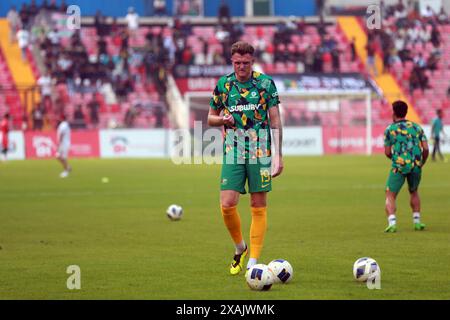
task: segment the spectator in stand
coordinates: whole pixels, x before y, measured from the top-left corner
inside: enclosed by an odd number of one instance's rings
[[[434,19],[435,15],[435,14],[432,8],[430,7],[432,6],[427,5],[425,10],[422,14],[422,15],[426,20],[431,21]]]
[[[419,27],[419,40],[424,44],[431,40],[431,34],[430,29],[427,28],[428,24],[423,24],[422,24],[420,29]]]
[[[58,68],[58,72],[61,72],[64,76],[66,78],[72,78],[73,76],[73,69],[72,71],[73,62],[69,57],[68,55],[63,53],[60,56],[58,59],[57,64]]]
[[[233,27],[231,37],[234,39],[230,42],[234,42],[233,43],[239,40],[245,33],[245,25],[242,19],[238,19],[234,25],[233,23]]]
[[[56,0],[51,0],[50,4],[48,6],[49,11],[54,12],[58,11],[58,7],[56,3]]]
[[[127,51],[129,47],[129,35],[128,31],[124,29],[121,33],[120,36],[121,43],[120,47],[120,51]]]
[[[276,24],[275,28],[275,32],[273,40],[274,42],[275,47],[276,47],[280,44],[288,44],[290,41],[289,36],[289,32],[287,29],[286,25],[283,20],[281,20]]]
[[[350,44],[351,58],[351,60],[354,61],[356,60],[356,38],[354,37],[353,36]]]
[[[187,65],[192,65],[193,63],[193,58],[194,60],[192,49],[188,46],[186,47],[185,47],[182,53],[182,64]]]
[[[28,116],[26,112],[25,111],[22,117],[21,128],[22,131],[24,131],[28,130]]]
[[[164,111],[162,106],[155,106],[153,110],[153,115],[154,115],[156,120],[155,125],[156,128],[161,128],[163,127]]]
[[[300,17],[297,21],[296,32],[297,35],[302,36],[305,34],[306,25],[304,17]]]
[[[213,55],[213,65],[225,65],[226,63],[226,61],[222,54],[218,51],[215,51]]]
[[[314,54],[314,58],[313,71],[314,72],[318,73],[323,72],[323,56],[322,51],[319,47],[315,52]]]
[[[10,43],[12,43],[16,42],[16,35],[19,30],[20,30],[22,23],[20,19],[20,17],[17,11],[16,12],[16,7],[13,5],[7,14],[7,19],[9,24],[10,30]]]
[[[139,28],[139,16],[135,11],[133,7],[129,7],[128,9],[128,13],[125,18],[126,22],[127,20],[127,25],[129,33],[132,39],[136,37],[137,35],[137,31]]]
[[[33,130],[42,130],[44,121],[44,110],[41,104],[39,102],[34,108],[32,114],[33,126]]]
[[[96,30],[97,35],[101,37],[105,35],[105,18],[102,14],[100,10],[97,10],[95,15],[94,18],[94,26]]]
[[[90,122],[94,128],[97,128],[98,127],[99,119],[99,115],[100,103],[99,103],[97,95],[94,95],[94,99],[93,99],[89,102],[87,106],[89,110],[89,114]]]
[[[338,73],[340,70],[340,52],[336,46],[331,52],[332,62],[332,66],[333,72]]]
[[[229,25],[231,25],[231,18],[230,9],[226,1],[224,0],[222,0],[218,11],[218,24],[226,28]]]
[[[48,71],[45,71],[43,75],[38,79],[37,83],[40,88],[40,92],[43,105],[45,112],[47,113],[52,110],[51,109],[52,105],[51,99],[52,89],[52,79]]]
[[[432,43],[434,47],[439,47],[441,42],[441,36],[436,24],[433,24],[433,25],[430,38],[431,42]]]
[[[421,69],[426,67],[427,65],[422,53],[423,52],[419,52],[418,54],[419,55],[414,58],[414,62],[417,67]]]
[[[17,39],[19,47],[21,51],[21,53],[22,61],[26,62],[27,60],[27,52],[29,44],[30,38],[29,32],[22,26],[21,27],[17,33]]]
[[[431,54],[430,54],[429,58],[426,63],[426,68],[432,71],[437,70],[439,61],[440,59],[440,55],[437,53],[433,53]]]
[[[316,15],[318,16],[322,16],[324,12],[324,10],[325,0],[318,0],[314,1],[316,2]]]
[[[68,6],[67,5],[65,1],[66,0],[61,0],[60,6],[59,8],[59,12],[61,13],[65,13],[63,14],[67,13]]]
[[[86,128],[86,124],[84,114],[82,110],[82,106],[81,105],[77,105],[74,112],[73,117],[73,122],[72,127],[75,129],[84,129]]]
[[[59,46],[60,41],[60,37],[59,32],[56,27],[47,34],[47,38],[49,39],[52,46]]]
[[[117,17],[113,17],[112,20],[112,22],[109,29],[110,33],[110,35],[113,39],[113,43],[114,42],[114,38],[120,35],[120,30],[119,26],[117,22]]]
[[[315,112],[313,117],[312,120],[311,124],[314,125],[318,126],[322,124],[321,118],[320,117],[318,113],[319,112]]]
[[[25,29],[27,29],[29,25],[30,19],[30,15],[27,4],[26,3],[22,3],[21,10],[20,8],[19,15],[22,23],[21,27],[22,27]]]
[[[305,111],[302,111],[302,112],[299,119],[298,125],[303,126],[307,126],[309,124],[310,120],[306,115]]]
[[[166,15],[166,1],[164,0],[154,0],[153,2],[154,14],[160,16]]]
[[[136,118],[139,114],[139,110],[137,106],[133,105],[131,105],[129,109],[126,111],[124,120],[124,124],[126,128],[133,128],[134,126],[134,122]]]
[[[107,48],[107,43],[104,37],[99,37],[97,42],[98,50],[98,55],[108,55]]]
[[[315,51],[311,45],[309,45],[305,52],[304,56],[305,64],[305,71],[308,72],[313,72],[314,62]]]
[[[322,37],[326,35],[326,25],[323,14],[319,16],[319,21],[317,26],[317,30],[320,36]]]
[[[31,20],[35,19],[34,18],[38,13],[40,9],[36,4],[35,0],[31,0],[31,2],[28,8],[28,10]]]
[[[366,46],[367,54],[367,62],[368,72],[373,75],[376,76],[377,76],[377,70],[375,60],[375,47],[373,39],[369,37],[368,42]]]
[[[444,7],[442,6],[437,18],[439,24],[447,24],[449,23],[449,19],[448,16],[445,11]]]
[[[424,74],[424,69],[419,67],[415,65],[411,73],[410,84],[410,93],[412,93],[415,89],[419,88],[423,91],[432,87],[429,86],[429,80],[425,73]]]

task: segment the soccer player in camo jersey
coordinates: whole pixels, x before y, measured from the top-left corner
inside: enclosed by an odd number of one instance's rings
[[[247,265],[247,269],[256,264],[262,249],[267,223],[266,213],[267,199],[267,194],[271,189],[271,180],[282,173],[283,168],[282,151],[282,128],[278,104],[279,102],[278,94],[274,81],[269,76],[253,71],[252,67],[254,62],[254,48],[246,42],[238,41],[231,46],[231,60],[235,71],[220,78],[214,90],[210,103],[208,122],[210,126],[223,126],[225,130],[224,137],[224,161],[222,166],[220,199],[222,215],[226,226],[235,245],[235,253],[230,268],[230,274],[237,275],[242,270],[245,258],[250,251],[250,257]],[[252,220],[250,231],[250,250],[242,237],[240,218],[237,208],[240,194],[246,194],[245,186],[248,180]],[[271,150],[271,128],[274,138],[274,151]]]
[[[422,168],[425,164],[429,154],[429,149],[426,136],[422,128],[417,124],[405,119],[407,113],[408,107],[406,103],[402,101],[397,101],[393,103],[393,118],[394,122],[386,128],[384,135],[385,155],[392,160],[392,165],[386,186],[386,212],[389,224],[385,232],[397,232],[396,219],[396,198],[406,179],[408,184],[410,195],[410,203],[413,213],[414,230],[424,230],[426,225],[420,222],[420,210],[421,204],[418,189],[421,180]]]

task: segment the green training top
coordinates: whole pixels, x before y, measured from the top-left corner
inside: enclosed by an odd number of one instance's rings
[[[407,120],[402,120],[389,125],[386,129],[384,135],[384,145],[387,147],[392,146],[392,167],[394,170],[404,174],[410,173],[415,166],[422,167],[422,151],[420,142],[427,141],[426,135],[421,127],[417,124]]]
[[[232,115],[235,122],[232,127],[225,125],[224,146],[224,155],[233,152],[234,158],[251,159],[270,156],[270,145],[271,141],[270,134],[270,120],[268,116],[268,110],[272,107],[280,103],[277,90],[274,82],[271,77],[261,73],[253,71],[250,79],[246,82],[242,83],[238,81],[234,73],[229,74],[220,78],[214,90],[210,103],[210,107],[215,110],[223,111],[225,115]]]

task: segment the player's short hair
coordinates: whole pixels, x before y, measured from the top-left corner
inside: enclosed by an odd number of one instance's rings
[[[403,101],[399,100],[397,101],[396,101],[392,104],[394,113],[396,117],[400,118],[404,118],[406,116],[408,109],[408,105]]]
[[[443,114],[442,113],[442,109],[437,109],[436,111],[437,115]]]
[[[248,54],[252,55],[253,56],[255,50],[253,46],[248,43],[244,41],[236,41],[231,47],[231,55],[233,55],[236,53],[243,55]]]
[[[5,113],[4,116],[5,119],[9,119],[10,118],[10,114],[9,113]]]

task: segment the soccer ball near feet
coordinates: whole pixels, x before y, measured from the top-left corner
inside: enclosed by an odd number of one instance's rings
[[[271,261],[268,265],[269,269],[271,269],[275,276],[275,283],[287,283],[292,280],[293,274],[293,269],[290,263],[287,261],[283,259],[278,259]]]
[[[267,265],[261,264],[256,264],[249,269],[246,273],[246,281],[248,285],[252,290],[265,291],[269,290],[274,282],[275,278],[273,273]]]

